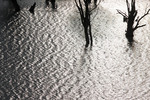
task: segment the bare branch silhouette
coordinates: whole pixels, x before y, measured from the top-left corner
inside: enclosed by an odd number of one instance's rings
[[[146,26],[146,24],[142,25],[139,26],[140,21],[146,16],[149,14],[150,10],[149,8],[148,10],[144,15],[139,18],[139,15],[137,19],[136,18],[137,23],[134,29],[136,30],[136,29],[141,27]]]

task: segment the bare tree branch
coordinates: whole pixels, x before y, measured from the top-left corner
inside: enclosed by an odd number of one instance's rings
[[[129,16],[130,10],[130,5],[128,1],[129,0],[126,0],[127,9],[128,13],[128,17]]]
[[[138,26],[133,29],[136,30],[138,28],[146,26],[146,24],[145,24]]]
[[[126,15],[127,14],[117,9],[117,12],[123,16],[123,22],[127,22],[128,18],[128,16]]]
[[[124,17],[129,17],[126,15],[127,14],[117,9],[117,12],[123,16]]]
[[[98,12],[98,10],[97,10],[95,15],[94,16],[91,20],[92,21],[96,16]]]
[[[143,25],[139,26],[140,21],[147,15],[149,14],[150,10],[150,8],[144,15],[139,18],[140,17],[138,17],[136,26],[135,26],[134,30],[142,26],[142,27],[146,25]]]
[[[95,10],[102,0],[99,0],[98,4],[92,9],[90,11],[91,13],[94,9]]]

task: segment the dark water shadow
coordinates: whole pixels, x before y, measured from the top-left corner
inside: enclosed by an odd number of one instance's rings
[[[18,16],[20,12],[16,12],[15,9],[14,5],[13,4],[10,0],[4,0],[0,1],[0,14],[1,12],[0,19],[0,29],[2,29],[2,27],[6,25],[7,21],[9,21],[11,17],[12,19],[13,16],[17,17]]]
[[[23,56],[19,54],[22,48],[21,47],[19,41],[21,41],[23,35],[19,35],[21,34],[18,29],[18,24],[17,26],[16,22],[20,25],[23,23],[19,22],[18,22],[19,18],[20,12],[17,12],[17,13],[12,9],[10,13],[7,13],[2,16],[4,17],[0,22],[0,55],[1,53],[0,60],[0,68],[1,66],[0,75],[0,96],[0,100],[7,100],[14,99],[12,100],[24,98],[25,89],[27,88],[28,89],[30,81],[29,76],[30,72],[31,74],[31,69],[28,67],[30,67],[28,63],[24,57],[26,57],[26,55]],[[17,91],[21,91],[23,93],[21,93]],[[27,50],[26,52],[28,52]],[[24,52],[23,54],[25,54]],[[25,68],[27,69],[24,69]]]

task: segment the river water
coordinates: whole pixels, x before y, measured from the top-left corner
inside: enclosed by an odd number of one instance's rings
[[[84,49],[85,43],[84,33],[79,14],[73,1],[67,0],[57,0],[57,10],[52,10],[51,7],[45,9],[44,1],[37,0],[37,6],[35,9],[35,15],[30,14],[28,8],[36,1],[22,0],[18,2],[21,7],[21,11],[7,19],[2,16],[5,21],[1,21],[0,34],[0,99],[3,100],[150,100],[150,29],[150,15],[144,18],[141,24],[147,24],[146,26],[135,31],[135,36],[134,38],[135,42],[133,48],[128,48],[125,36],[126,23],[123,23],[121,15],[117,14],[116,8],[126,12],[125,0],[106,0],[99,5],[98,8],[93,11],[92,16],[92,30],[94,43],[92,49],[88,48],[87,50]],[[148,0],[143,1],[137,0],[137,8],[139,11],[139,15],[144,13],[145,9],[149,4]]]

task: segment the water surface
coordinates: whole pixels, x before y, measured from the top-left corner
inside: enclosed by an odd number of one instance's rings
[[[127,45],[127,41],[124,34],[126,28],[126,24],[122,22],[122,16],[117,14],[116,9],[120,9],[126,11],[126,7],[125,2],[121,0],[114,2],[111,0],[107,0],[101,3],[97,9],[92,13],[92,29],[94,45],[91,51],[89,47],[86,51],[84,49],[85,43],[83,27],[82,27],[79,14],[75,6],[73,1],[61,0],[57,2],[58,7],[56,11],[54,11],[50,8],[44,8],[44,1],[38,2],[38,6],[35,10],[35,16],[29,13],[28,9],[32,1],[28,2],[24,0],[24,6],[22,1],[18,1],[22,8],[21,12],[14,15],[4,22],[0,30],[0,96],[1,100],[150,100],[150,94],[150,45],[149,16],[144,19],[143,23],[148,25],[140,29],[135,32],[135,41],[134,48],[130,49]],[[142,2],[138,1],[138,8],[144,9],[148,1]],[[114,5],[114,9],[110,7]],[[139,13],[143,13],[141,9]]]

